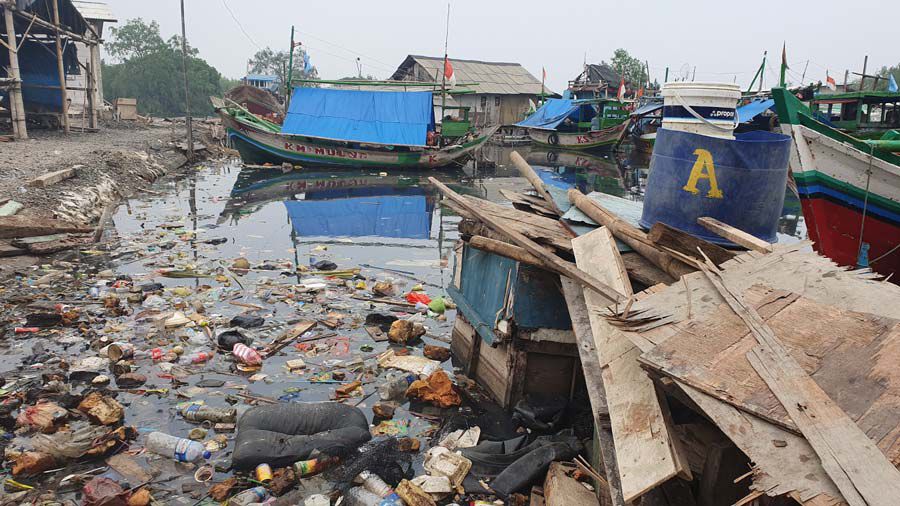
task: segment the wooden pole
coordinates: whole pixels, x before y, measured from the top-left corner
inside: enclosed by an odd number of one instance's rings
[[[61,30],[59,14],[59,0],[52,0],[53,12],[53,21],[55,36],[57,59],[58,73],[60,81],[61,103],[62,109],[62,121],[65,134],[70,132],[68,112],[68,95],[66,87],[66,77],[63,58],[62,43],[60,34]]]
[[[472,247],[523,263],[542,268],[548,268],[547,264],[537,257],[529,253],[523,248],[507,243],[486,237],[482,236],[472,236],[467,243]],[[575,264],[570,264],[574,268]],[[558,272],[555,268],[553,272]]]
[[[868,55],[865,55],[860,84],[859,90],[862,91],[865,89],[865,82],[867,66],[868,59]]]
[[[513,151],[509,158],[516,167],[521,175],[527,179],[535,189],[540,197],[548,204],[549,208],[560,216],[564,214],[554,201],[541,180],[537,175],[532,168],[521,156],[517,151]]]
[[[184,7],[184,0],[180,0],[181,13],[182,41],[182,50],[183,70],[185,97],[185,113],[187,136],[187,158],[189,162],[194,162],[194,156],[192,122],[190,107],[190,95],[188,74],[186,33]]]
[[[102,105],[102,99],[101,62],[99,44],[89,47],[90,55],[90,85],[89,85],[91,97],[89,102],[91,107],[90,125],[92,129],[99,127],[99,110]]]
[[[570,202],[592,219],[610,230],[616,238],[627,244],[638,253],[668,274],[677,280],[683,275],[697,270],[696,268],[681,261],[669,253],[662,250],[650,240],[647,234],[605,209],[596,202],[576,189],[570,189],[568,193]]]
[[[287,83],[285,83],[285,111],[289,110],[292,93],[293,60],[293,55],[295,43],[295,28],[292,24],[291,33],[289,55],[289,60],[287,72]]]
[[[492,230],[507,237],[531,254],[541,259],[543,263],[553,266],[547,268],[558,272],[600,295],[612,303],[624,302],[625,296],[601,281],[579,269],[572,267],[570,262],[566,262],[539,244],[517,231],[505,227],[497,220],[473,206],[464,198],[433,177],[429,177],[428,181],[433,185],[445,196]]]
[[[845,75],[843,85],[844,89],[844,93],[848,91],[847,87],[849,75],[849,70],[845,70]]]
[[[22,96],[21,78],[19,68],[18,55],[15,49],[17,47],[13,14],[10,4],[3,7],[7,37],[7,41],[9,48],[9,58],[10,62],[9,71],[9,76],[13,81],[9,91],[10,95],[10,99],[13,129],[15,139],[24,140],[28,139],[25,116],[25,111]]]
[[[442,75],[441,90],[441,131],[443,135],[443,121],[445,116],[446,96],[446,69],[448,62],[449,25],[450,9],[450,5],[448,1],[445,34],[445,45],[444,66],[441,71]]]

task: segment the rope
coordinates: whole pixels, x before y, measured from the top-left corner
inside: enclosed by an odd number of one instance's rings
[[[870,156],[869,165],[867,169],[867,176],[862,216],[860,229],[857,256],[858,260],[862,249],[864,228],[867,216],[867,208],[870,191],[870,183],[874,158],[874,146],[870,146]]]
[[[738,127],[739,123],[736,110],[735,112],[734,123],[733,127],[720,126],[709,121],[700,115],[690,106],[675,92],[674,96],[679,103],[695,118],[709,126],[726,132],[733,132],[734,129]]]

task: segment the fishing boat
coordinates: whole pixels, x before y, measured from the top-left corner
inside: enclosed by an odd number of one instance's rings
[[[432,91],[367,91],[326,88],[298,87],[294,93],[283,125],[278,125],[254,115],[236,104],[213,101],[230,143],[240,154],[245,164],[299,164],[351,167],[434,168],[463,163],[498,130],[496,126],[479,129],[469,128],[457,136],[442,136],[436,131]]]
[[[793,137],[794,143],[790,161],[791,172],[796,183],[809,235],[818,251],[842,265],[868,267],[898,282],[900,278],[896,274],[900,267],[900,156],[847,134],[816,119],[816,114],[785,89],[777,88],[772,91],[783,132]]]
[[[617,144],[624,134],[628,115],[623,103],[613,99],[599,99],[578,100],[564,99],[549,99],[533,114],[516,125],[527,129],[529,138],[536,144],[567,149],[588,150],[608,147]]]
[[[900,92],[864,90],[852,92],[825,94],[816,94],[810,102],[810,109],[816,114],[818,118],[836,128],[850,133],[859,138],[878,138],[886,131],[900,128]]]

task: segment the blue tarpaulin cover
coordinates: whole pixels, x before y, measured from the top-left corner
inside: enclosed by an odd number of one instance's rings
[[[533,114],[515,125],[517,126],[542,129],[553,130],[568,117],[578,110],[581,105],[572,100],[551,98]]]
[[[430,238],[431,216],[425,196],[405,195],[403,196],[377,196],[327,200],[290,200],[284,202],[289,214],[294,231],[301,237],[331,236],[348,237],[361,237],[372,236],[392,238],[425,239]]]
[[[738,117],[740,123],[748,122],[760,114],[770,109],[774,109],[774,99],[769,99],[767,100],[755,100],[745,105],[740,107],[736,110]]]
[[[412,146],[426,146],[427,131],[435,129],[432,92],[364,91],[301,87],[295,89],[287,116],[282,127],[282,133],[327,139],[367,143]]]

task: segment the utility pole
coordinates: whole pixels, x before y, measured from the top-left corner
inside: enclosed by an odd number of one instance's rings
[[[181,14],[182,38],[182,50],[183,70],[185,97],[185,114],[187,134],[187,160],[193,163],[194,159],[192,120],[189,99],[190,101],[187,59],[187,47],[186,36],[185,19],[184,0],[180,0]]]
[[[693,72],[692,76],[691,81],[696,81],[696,64],[693,68]]]
[[[66,77],[63,59],[63,55],[60,32],[61,28],[60,24],[58,0],[52,0],[53,12],[53,20],[55,35],[55,39],[57,59],[58,73],[60,81],[60,88],[62,112],[62,119],[65,135],[70,132],[68,113],[68,100],[66,84]]]
[[[295,28],[292,24],[289,54],[289,60],[287,72],[287,83],[285,83],[285,109],[286,111],[289,107],[292,94],[292,85],[293,63],[293,56],[295,44]]]

